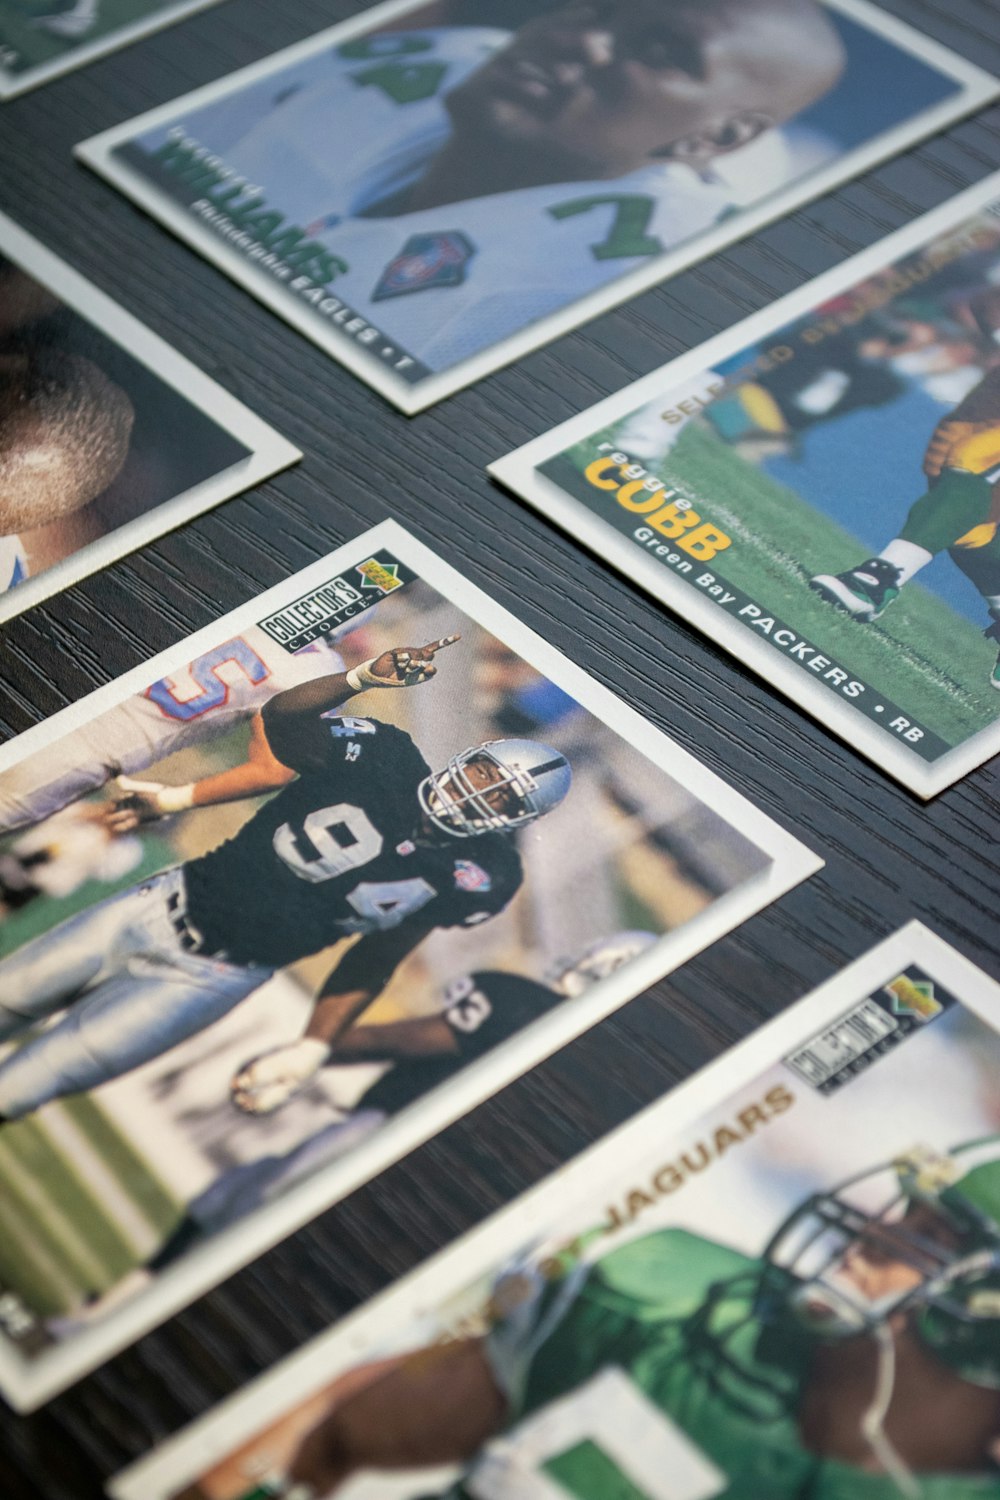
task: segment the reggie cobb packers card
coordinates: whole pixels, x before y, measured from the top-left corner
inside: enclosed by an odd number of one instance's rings
[[[394,524],[389,521],[0,750],[0,1390],[27,1410],[206,1290],[819,868],[810,851]]]
[[[0,622],[14,615],[297,461],[301,453],[228,393],[5,216],[0,213]]]
[[[492,466],[491,473],[782,691],[921,798],[933,796],[1000,749],[1000,173],[996,173],[908,227]]]
[[[81,158],[289,322],[406,412],[416,412],[938,129],[997,93],[997,81],[863,0],[700,0],[612,0],[597,5],[568,0],[392,0],[232,75],[87,141],[77,149]]]
[[[0,0],[0,99],[11,98],[213,4],[218,0]]]
[[[1000,987],[916,922],[899,931],[743,1044],[112,1483],[114,1500],[660,1500],[997,1500],[1000,1492]]]

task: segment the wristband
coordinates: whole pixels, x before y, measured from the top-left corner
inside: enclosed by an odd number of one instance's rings
[[[164,814],[176,813],[191,809],[194,805],[194,782],[179,786],[166,786],[154,794],[154,801],[160,811]]]
[[[387,679],[376,676],[370,669],[377,658],[372,659],[347,671],[346,678],[348,684],[355,693],[371,687],[389,687],[397,685]]]
[[[291,1044],[285,1049],[279,1049],[295,1053],[297,1059],[301,1061],[304,1065],[317,1071],[326,1063],[333,1049],[329,1043],[319,1038],[304,1036],[296,1042]]]

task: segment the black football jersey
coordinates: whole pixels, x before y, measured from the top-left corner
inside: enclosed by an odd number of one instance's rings
[[[358,1107],[394,1113],[417,1099],[502,1042],[560,1003],[573,1003],[553,989],[516,974],[499,971],[483,971],[461,978],[450,987],[441,1017],[448,1025],[458,1050],[441,1056],[419,1057],[397,1062],[366,1092]]]
[[[470,839],[421,834],[417,788],[430,769],[406,732],[377,720],[327,715],[273,722],[264,711],[269,744],[282,763],[299,772],[298,778],[270,799],[231,840],[185,866],[189,918],[202,935],[207,951],[222,952],[232,962],[282,967],[352,934],[385,931],[413,920],[415,943],[432,927],[466,926],[494,915],[508,904],[522,881],[521,860],[509,836],[493,833]]]

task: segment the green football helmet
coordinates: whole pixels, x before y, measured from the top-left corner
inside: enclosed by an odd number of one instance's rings
[[[765,1268],[757,1308],[765,1323],[787,1323],[788,1318],[818,1338],[833,1339],[876,1333],[896,1314],[907,1313],[918,1336],[937,1357],[974,1385],[1000,1390],[1000,1136],[959,1145],[944,1156],[920,1147],[888,1164],[855,1175],[828,1192],[811,1195],[781,1224],[764,1251]],[[905,1269],[878,1295],[866,1293],[851,1266],[861,1257],[871,1266],[892,1264]]]

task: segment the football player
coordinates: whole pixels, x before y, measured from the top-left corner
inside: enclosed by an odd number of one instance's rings
[[[118,836],[108,827],[103,809],[97,805],[70,806],[43,824],[20,835],[0,857],[0,922],[9,913],[43,897],[63,899],[77,891],[88,882],[119,882],[141,863],[144,851],[139,838]]]
[[[237,232],[250,258],[281,257],[281,243],[320,248],[336,279],[302,275],[296,294],[320,304],[334,292],[328,316],[343,304],[371,322],[361,340],[386,340],[432,370],[444,369],[623,275],[718,222],[734,205],[734,190],[712,168],[759,140],[762,155],[773,144],[787,172],[777,128],[832,88],[844,65],[843,45],[822,6],[808,0],[573,0],[513,31],[472,26],[370,33],[185,117],[181,130],[147,136],[143,142],[164,182],[204,170],[186,141],[199,141],[237,175],[223,183],[220,230]],[[759,197],[781,184],[754,158],[738,174],[743,194]],[[357,139],[363,123],[364,150],[344,152],[340,143]]]
[[[343,660],[329,638],[323,638],[291,654],[257,626],[250,626],[238,636],[210,649],[190,663],[59,740],[35,752],[30,758],[0,776],[0,835],[41,822],[117,776],[132,776],[179,750],[226,733],[241,720],[248,720],[272,697],[286,688],[344,668]]]
[[[678,1228],[649,1233],[593,1260],[571,1250],[537,1268],[521,1263],[495,1288],[493,1326],[485,1336],[445,1341],[349,1375],[329,1389],[326,1413],[300,1443],[282,1479],[260,1493],[327,1500],[359,1469],[395,1470],[460,1462],[466,1471],[447,1491],[449,1497],[562,1495],[587,1500],[633,1495],[668,1500],[681,1492],[679,1472],[696,1449],[700,1484],[688,1481],[682,1493],[731,1500],[996,1500],[1000,1492],[1000,1154],[995,1140],[956,1148],[943,1158],[923,1150],[811,1197],[794,1211],[756,1258]]]
[[[411,688],[435,676],[434,656],[457,636],[423,646],[396,648],[351,669],[296,686],[271,699],[254,720],[246,762],[183,788],[133,792],[113,817],[123,831],[165,812],[243,798],[282,788],[227,843],[73,916],[0,963],[0,1038],[13,1037],[69,1006],[63,1019],[36,1034],[0,1064],[0,1118],[18,1119],[51,1099],[96,1086],[140,1065],[214,1022],[286,966],[347,936],[361,934],[321,990],[304,1037],[248,1064],[243,1088],[274,1108],[320,1071],[337,1039],[372,1002],[405,956],[437,927],[470,926],[504,910],[523,882],[520,857],[510,835],[557,807],[569,789],[572,775],[564,755],[532,740],[501,740],[465,749],[433,773],[406,732],[379,720],[343,717],[335,711],[353,695],[371,689]]]
[[[50,530],[62,526],[108,488],[126,462],[135,413],[127,394],[91,361],[79,355],[41,348],[25,351],[0,352],[0,591],[5,591],[28,577],[33,552],[37,567],[50,561]]]
[[[990,370],[970,394],[935,429],[923,460],[924,472],[930,482],[927,492],[912,505],[903,529],[881,552],[839,575],[816,575],[809,586],[841,611],[862,622],[876,621],[911,579],[944,549],[982,595],[992,622],[985,632],[986,638],[1000,642],[1000,543],[997,532],[1000,521],[1000,366]],[[992,686],[1000,690],[1000,658],[990,678]]]
[[[384,1122],[568,998],[578,998],[592,985],[607,977],[656,941],[652,933],[627,931],[589,945],[574,962],[561,965],[551,987],[513,973],[480,970],[450,982],[439,1013],[380,1024],[355,1023],[338,1037],[324,1063],[327,1069],[341,1070],[346,1102],[340,1118],[284,1155],[268,1155],[228,1170],[189,1205],[184,1218],[150,1264],[157,1271],[206,1236],[216,1232],[273,1199],[296,1182],[351,1150]],[[252,1088],[243,1069],[232,1080],[232,1096],[236,1107],[252,1114],[271,1113],[268,1094]],[[370,1076],[372,1063],[382,1068],[360,1093],[351,1075],[360,1071]]]

